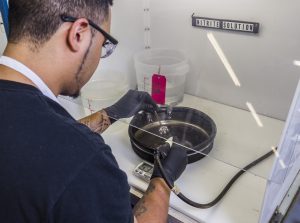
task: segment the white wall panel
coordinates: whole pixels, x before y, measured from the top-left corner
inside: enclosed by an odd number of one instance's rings
[[[109,57],[101,60],[101,62],[97,72],[102,69],[111,69],[120,71],[126,73],[129,80],[130,85],[133,89],[136,85],[136,80],[133,59],[133,54],[144,49],[144,39],[143,0],[115,0],[112,9],[112,20],[111,35],[117,39],[119,43],[114,53]]]
[[[209,0],[151,0],[151,39],[153,48],[176,48],[184,51],[190,60],[192,69],[187,79],[186,92],[198,96],[241,108],[247,109],[246,102],[251,102],[258,113],[278,118],[285,119],[299,78],[300,68],[293,65],[293,60],[300,60],[300,31],[299,26],[300,16],[299,12],[300,2],[295,0],[282,1],[276,0],[229,0],[225,1]],[[259,35],[255,35],[233,32],[220,31],[195,28],[191,26],[191,16],[194,12],[199,16],[223,19],[228,19],[259,22],[261,26]],[[207,36],[208,32],[212,33],[220,46],[241,83],[241,87],[236,87]]]
[[[6,35],[5,34],[5,30],[3,24],[1,24],[0,27],[0,54],[1,56],[7,43]],[[1,14],[0,12],[0,23],[2,23],[2,19]]]

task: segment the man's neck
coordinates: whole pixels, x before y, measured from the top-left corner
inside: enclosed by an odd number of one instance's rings
[[[51,76],[49,72],[53,71],[53,65],[49,62],[47,60],[42,53],[38,52],[31,52],[26,46],[19,44],[11,44],[9,43],[3,54],[3,55],[14,59],[20,62],[26,66],[39,76],[50,89],[56,96],[59,94],[59,89],[57,85],[51,81]],[[22,74],[15,70],[4,65],[0,65],[0,79],[13,81],[30,85],[37,87],[30,79],[26,77]],[[50,64],[52,67],[50,70]],[[46,60],[48,63],[47,65]]]
[[[34,83],[29,79],[20,73],[10,68],[5,66],[6,65],[0,65],[0,80],[5,80],[17,82],[34,86],[36,87]]]

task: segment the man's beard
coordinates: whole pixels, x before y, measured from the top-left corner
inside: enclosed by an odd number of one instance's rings
[[[81,79],[80,81],[81,73],[82,71],[88,55],[92,44],[92,38],[89,45],[89,46],[85,53],[81,63],[76,73],[75,74],[75,84],[76,88],[75,90],[63,89],[60,95],[67,96],[71,97],[75,99],[79,97],[80,95],[80,91],[83,85]]]

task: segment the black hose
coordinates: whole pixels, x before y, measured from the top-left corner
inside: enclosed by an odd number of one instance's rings
[[[167,176],[162,165],[160,158],[160,152],[161,151],[157,150],[154,155],[154,157],[158,165],[158,166],[163,178],[170,189],[172,190],[174,186],[170,181]]]
[[[193,201],[188,198],[185,196],[180,192],[176,193],[176,187],[175,189],[174,186],[169,180],[167,176],[161,163],[160,156],[160,151],[156,151],[158,152],[154,155],[154,157],[158,164],[160,170],[162,174],[163,178],[169,187],[173,192],[175,192],[178,197],[186,203],[192,206],[197,208],[206,209],[211,207],[218,203],[224,196],[228,191],[237,179],[248,170],[259,163],[271,156],[271,155],[275,152],[271,151],[262,156],[245,167],[236,174],[229,182],[222,191],[214,200],[210,202],[205,204],[201,204]]]

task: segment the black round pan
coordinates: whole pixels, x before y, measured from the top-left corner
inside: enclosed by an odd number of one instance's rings
[[[158,116],[146,112],[142,112],[134,116],[130,123],[128,131],[132,147],[135,153],[144,159],[150,162],[154,161],[153,156],[154,150],[172,136],[175,139],[174,142],[181,144],[187,149],[188,157],[188,163],[192,163],[198,161],[211,151],[216,133],[216,126],[213,120],[209,116],[202,112],[195,109],[184,107],[175,107],[170,110],[166,107],[163,107],[157,112]],[[168,131],[161,131],[166,129]]]

